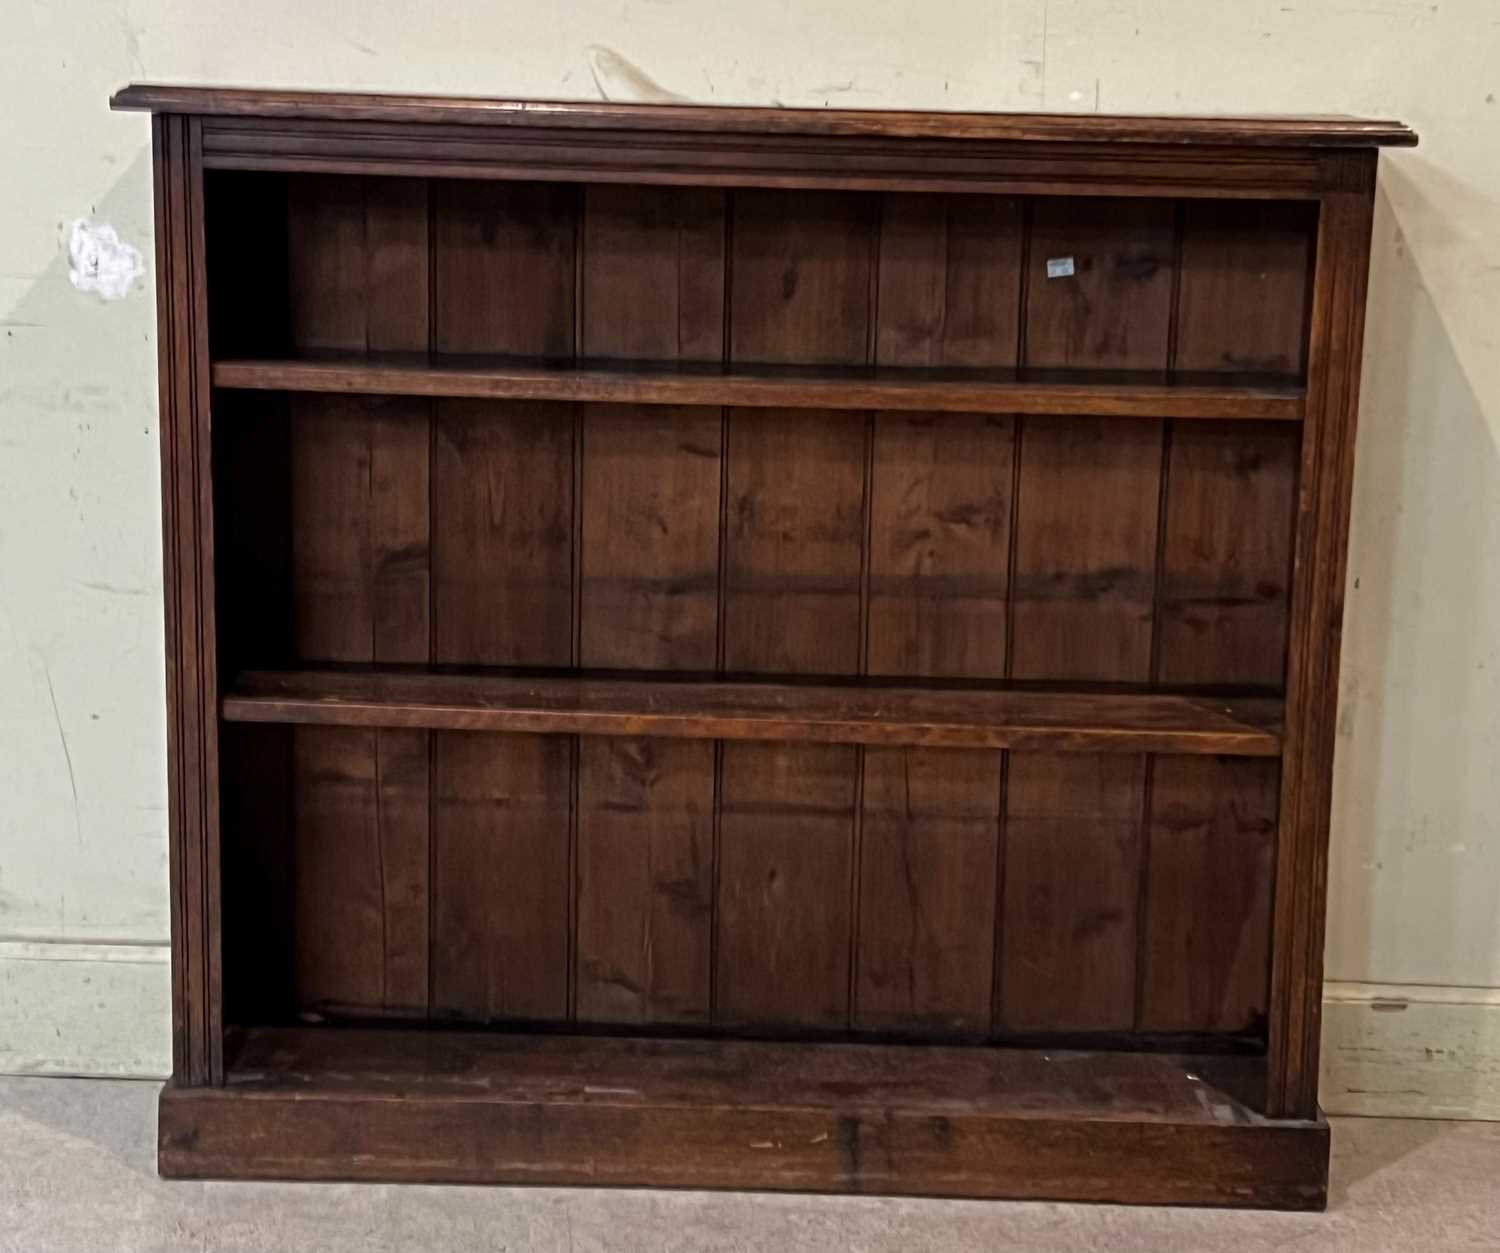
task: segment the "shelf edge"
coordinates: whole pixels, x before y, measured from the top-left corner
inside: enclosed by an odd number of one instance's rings
[[[456,369],[230,359],[212,364],[212,385],[222,389],[596,403],[950,412],[1279,421],[1301,421],[1305,393],[1302,388],[1239,386],[980,382],[912,379],[866,380],[807,376],[781,379],[729,374],[714,376],[629,374],[605,369]]]
[[[1277,758],[1283,749],[1276,701],[1260,699],[1247,703],[1262,719],[1241,721],[1231,702],[1218,710],[1204,707],[1203,726],[1138,726],[1083,719],[1050,723],[1023,715],[985,722],[975,718],[914,717],[888,713],[863,717],[747,708],[733,711],[651,710],[644,701],[639,709],[497,706],[431,698],[375,699],[359,695],[319,696],[304,693],[231,690],[221,700],[221,716],[228,722],[292,725],[667,738],[853,744],[890,747],[968,748],[1047,751],[1201,754]],[[1178,697],[1144,695],[1130,699],[1165,703]]]

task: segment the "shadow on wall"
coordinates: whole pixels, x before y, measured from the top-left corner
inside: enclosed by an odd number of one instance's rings
[[[1486,417],[1483,394],[1461,359],[1462,329],[1446,326],[1404,227],[1432,252],[1465,246],[1441,233],[1446,223],[1494,221],[1500,207],[1431,163],[1406,154],[1382,162],[1366,340],[1335,777],[1327,973],[1330,980],[1422,984],[1492,983],[1500,887],[1493,872],[1500,855],[1476,844],[1496,783],[1485,762],[1496,746],[1497,554],[1491,548],[1500,520],[1500,412]],[[1453,1091],[1470,1080],[1456,1071],[1445,1075],[1444,1104],[1477,1094]]]

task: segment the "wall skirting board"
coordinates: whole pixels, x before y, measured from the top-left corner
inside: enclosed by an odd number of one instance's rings
[[[1500,989],[1332,982],[1326,984],[1321,1099],[1330,1114],[1500,1120]],[[0,939],[0,1073],[162,1078],[170,1071],[170,1010],[169,949],[165,944],[118,944]]]
[[[171,1067],[170,1002],[170,950],[166,944],[92,943],[46,940],[0,940],[0,1073],[165,1078]]]
[[[1500,1120],[1500,989],[1338,982],[1325,983],[1320,1099],[1327,1113],[1376,1116]]]

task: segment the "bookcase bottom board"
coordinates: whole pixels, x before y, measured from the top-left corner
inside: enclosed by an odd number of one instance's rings
[[[231,1041],[224,1087],[165,1086],[159,1111],[159,1170],[167,1177],[722,1188],[1318,1210],[1326,1204],[1328,1129],[1324,1120],[1276,1121],[1256,1113],[1263,1058],[1056,1050],[626,1038],[373,1028],[254,1028]]]

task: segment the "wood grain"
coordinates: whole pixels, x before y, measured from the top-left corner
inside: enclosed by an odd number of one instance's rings
[[[448,733],[434,745],[433,1012],[477,1019],[562,1019],[568,1017],[569,812],[566,800],[570,789],[571,745],[558,737],[528,736],[498,737]]]
[[[734,362],[816,363],[847,364],[867,361],[871,314],[870,289],[876,221],[870,200],[851,194],[799,194],[794,215],[786,193],[746,189],[733,198],[729,355]]]
[[[1282,202],[1244,203],[1190,203],[1183,206],[1178,307],[1174,360],[1178,369],[1197,371],[1264,371],[1301,374],[1306,364],[1308,293],[1316,216],[1309,205]]]
[[[581,744],[578,852],[577,1016],[582,1022],[705,1023],[710,1018],[711,934],[713,895],[714,746],[710,742],[633,738],[584,740]]]
[[[917,1033],[982,1035],[989,1030],[996,905],[995,887],[1001,763],[998,753],[879,749],[865,753],[860,876],[860,932],[854,1023],[859,1027]]]
[[[655,359],[666,361],[720,361],[723,355],[726,209],[724,192],[708,189],[595,185],[586,189],[582,247],[580,354],[592,358]]]
[[[1026,419],[1020,446],[1012,602],[1012,676],[1024,679],[1144,681],[1150,672],[1161,458],[1162,424],[1150,420],[1112,425],[1099,420]]]
[[[713,669],[717,651],[721,444],[722,420],[718,411],[707,409],[642,409],[625,406],[596,406],[586,414],[583,428],[581,641],[580,662],[589,666],[700,670]]]
[[[1321,1208],[1326,1194],[1327,1125],[1319,1120],[1285,1123],[1266,1120],[1240,1094],[1247,1068],[1221,1059],[1167,1055],[669,1040],[629,1040],[443,1033],[260,1031],[249,1034],[226,1089],[166,1088],[159,1121],[162,1170],[171,1177],[215,1176],[759,1188],[813,1191]]]
[[[1139,681],[1149,674],[1162,430],[1160,422],[1144,421],[1113,426],[1102,423],[1028,419],[1023,427],[1017,483],[1015,567],[1013,571],[1012,672],[1013,676]],[[1163,203],[1041,200],[1032,209],[1024,356],[1030,365],[1165,369],[1168,359],[1173,242],[1171,207]],[[1072,274],[1048,278],[1048,261],[1066,262]]]
[[[845,1028],[850,1008],[860,751],[850,746],[727,743],[721,753],[714,1018],[716,1022],[823,1028]],[[726,420],[721,667],[730,671],[856,674],[862,667],[868,419],[857,413],[804,414],[791,411],[731,409]],[[734,362],[869,364],[877,218],[869,199],[847,194],[799,197],[795,215],[785,192],[736,191],[731,212],[728,360]]]
[[[571,357],[574,351],[576,190],[562,185],[436,181],[434,185],[433,226],[434,282],[438,303],[433,329],[433,348],[445,352],[505,352],[546,357]]]
[[[1281,1116],[1306,1116],[1316,1109],[1333,756],[1338,714],[1338,677],[1374,185],[1375,161],[1349,156],[1346,163],[1346,192],[1325,199],[1320,218],[1311,312],[1308,426],[1302,449],[1288,646],[1287,696],[1295,727],[1283,764],[1278,822],[1269,1019],[1267,1110]]]
[[[297,397],[290,420],[293,613],[297,654],[306,659],[407,661],[425,659],[427,652],[427,407],[418,401]],[[313,178],[289,181],[286,206],[291,338],[298,349],[373,352],[422,349],[428,343],[427,188],[413,181]]]
[[[169,830],[173,1074],[185,1083],[208,1084],[222,1082],[224,1019],[219,722],[214,712],[218,702],[218,609],[211,403],[207,382],[209,361],[205,218],[201,122],[194,118],[160,117],[152,121],[153,191],[156,230],[159,447],[161,457],[167,780],[166,812]]]
[[[1041,198],[1032,206],[1023,361],[1029,366],[1140,369],[1166,368],[1173,278],[1173,207],[1167,201]],[[1054,277],[1048,272],[1051,262],[1067,271]]]
[[[583,414],[580,659],[584,665],[710,669],[716,664],[722,417],[716,409],[656,409],[633,405],[597,405]],[[720,361],[723,353],[725,204],[721,192],[598,186],[587,193],[582,248],[581,353],[591,357],[655,358],[664,362]]]
[[[433,562],[436,660],[441,663],[475,665],[567,665],[572,653],[572,514],[573,448],[571,421],[559,419],[555,406],[453,401],[440,405],[435,428],[433,474],[434,524]]]
[[[828,684],[701,680],[664,672],[636,678],[383,670],[246,672],[222,704],[226,720],[334,726],[386,726],[460,730],[871,744],[961,748],[1029,748],[1085,752],[1155,751],[1275,756],[1279,753],[1281,703],[1274,699],[1154,694],[911,686],[886,684]]]
[[[290,801],[293,815],[295,986],[297,1004],[319,1012],[424,1012],[427,1006],[428,930],[428,738],[423,732],[303,729],[291,739]],[[430,658],[429,413],[426,401],[402,398],[295,396],[288,401],[291,648],[297,661],[422,663]],[[422,349],[428,338],[428,189],[418,181],[316,178],[290,180],[287,186],[287,255],[291,341],[301,349],[381,351]]]
[[[292,800],[296,834],[293,862],[296,1004],[306,1012],[365,1015],[424,1013],[428,1006],[428,737],[421,733],[299,727],[293,735]]]
[[[473,402],[445,402],[437,407],[433,463],[435,658],[441,662],[476,664],[568,664],[572,654],[572,500],[573,454],[570,412],[539,404]],[[571,356],[574,349],[574,192],[552,186],[442,185],[433,208],[434,305],[432,335],[438,350],[513,352]]]
[[[862,554],[866,529],[864,487],[866,421],[862,416],[829,413],[810,423],[791,411],[732,411],[728,419],[723,666],[732,671],[855,673],[860,669]],[[849,195],[811,197],[790,223],[786,196],[758,191],[735,195],[732,241],[730,360],[743,361],[856,363],[868,361],[874,219],[868,203]]]
[[[715,1022],[729,1024],[842,1028],[849,1011],[850,885],[857,760],[855,748],[838,745],[811,747],[770,744],[729,746],[723,752]]]
[[[995,752],[947,752],[906,748],[867,750],[862,776],[853,1026],[908,1035],[984,1036],[991,1024],[1002,757]],[[874,415],[871,452],[865,662],[869,674],[1000,679],[1005,672],[1013,505],[1014,419],[1008,415],[884,412]],[[1018,358],[1024,215],[1021,202],[1010,198],[887,196],[882,201],[875,354],[881,365],[1013,368]]]
[[[707,1023],[711,1013],[714,872],[715,750],[711,743],[629,738],[581,741],[578,768],[575,1011],[583,1022]],[[717,660],[723,419],[717,409],[599,405],[581,415],[579,657],[581,664],[655,670],[712,670]],[[719,362],[723,355],[726,209],[722,192],[601,186],[587,189],[580,249],[580,352],[591,357]]]
[[[478,1019],[565,1019],[570,1015],[575,747],[556,737],[443,734],[433,746],[433,929],[432,996],[434,1012]],[[574,414],[569,406],[457,400],[436,405],[432,443],[434,660],[439,663],[569,665],[574,650]],[[549,184],[503,185],[435,184],[432,231],[433,285],[432,346],[438,350],[521,353],[570,358],[575,350],[577,191]]]
[[[824,140],[810,136],[772,135],[744,144],[726,144],[722,136],[619,132],[600,136],[600,142],[567,142],[547,128],[473,130],[429,123],[357,123],[332,118],[283,121],[272,135],[252,121],[210,117],[203,122],[205,168],[215,171],[261,172],[320,172],[377,176],[737,188],[751,187],[840,191],[852,188],[893,192],[1177,198],[1307,200],[1340,186],[1339,151],[1249,148],[1191,149],[1169,143],[1102,151],[1043,140],[999,143],[979,153],[963,145],[894,144],[878,136],[844,140],[832,153]]]
[[[870,509],[867,668],[872,675],[1002,677],[1005,669],[1010,550],[1013,429],[1012,420],[971,415],[944,419],[880,413],[875,421]]]
[[[1279,689],[1284,681],[1291,556],[1291,521],[1296,502],[1298,442],[1294,433],[1265,428],[1226,430],[1178,424],[1171,435],[1157,603],[1156,678],[1163,684],[1244,684]]]
[[[1275,837],[1278,773],[1277,763],[1213,758],[1160,757],[1153,764],[1140,1030],[1166,1032],[1189,1031],[1252,1032],[1264,1022],[1270,959],[1270,914]]]
[[[111,108],[267,119],[318,116],[359,121],[442,122],[525,126],[535,124],[574,129],[657,129],[719,133],[805,133],[824,136],[871,134],[892,138],[947,138],[975,140],[1032,137],[1087,142],[1263,143],[1274,146],[1414,144],[1417,136],[1398,122],[1342,116],[1275,115],[1231,117],[1225,116],[984,113],[764,108],[544,101],[445,96],[253,89],[134,83],[113,94]]]
[[[1127,1031],[1134,1023],[1137,916],[1145,760],[1134,756],[1043,756],[1016,753],[1009,762],[1006,785],[1005,862],[998,1025],[1013,1031]]]
[[[733,411],[729,426],[725,552],[724,665],[728,670],[814,674],[856,673],[859,667],[861,624],[861,565],[865,532],[863,474],[866,422],[857,415],[829,413],[813,425],[786,411]]]
[[[549,364],[472,354],[346,354],[323,352],[310,357],[223,359],[212,365],[215,386],[233,389],[633,404],[865,410],[880,409],[925,413],[963,412],[1299,421],[1303,410],[1303,390],[1285,375],[1254,374],[1211,378],[1202,373],[1166,380],[1159,371],[1050,370],[1019,372],[1006,368],[778,366],[739,364],[732,366],[682,365],[667,361]]]
[[[1021,201],[1012,198],[891,195],[883,198],[878,261],[878,329],[875,360],[885,366],[931,366],[1006,367],[1017,362],[1022,224]]]
[[[1176,423],[1170,434],[1159,593],[1157,676],[1164,683],[1247,683],[1279,688],[1283,684],[1291,559],[1291,519],[1297,490],[1298,439],[1259,424],[1230,431],[1207,432],[1193,424]],[[1174,361],[1180,368],[1207,371],[1270,369],[1300,373],[1306,362],[1309,268],[1314,218],[1304,205],[1223,206],[1213,214],[1194,204],[1183,209],[1180,288]]]

